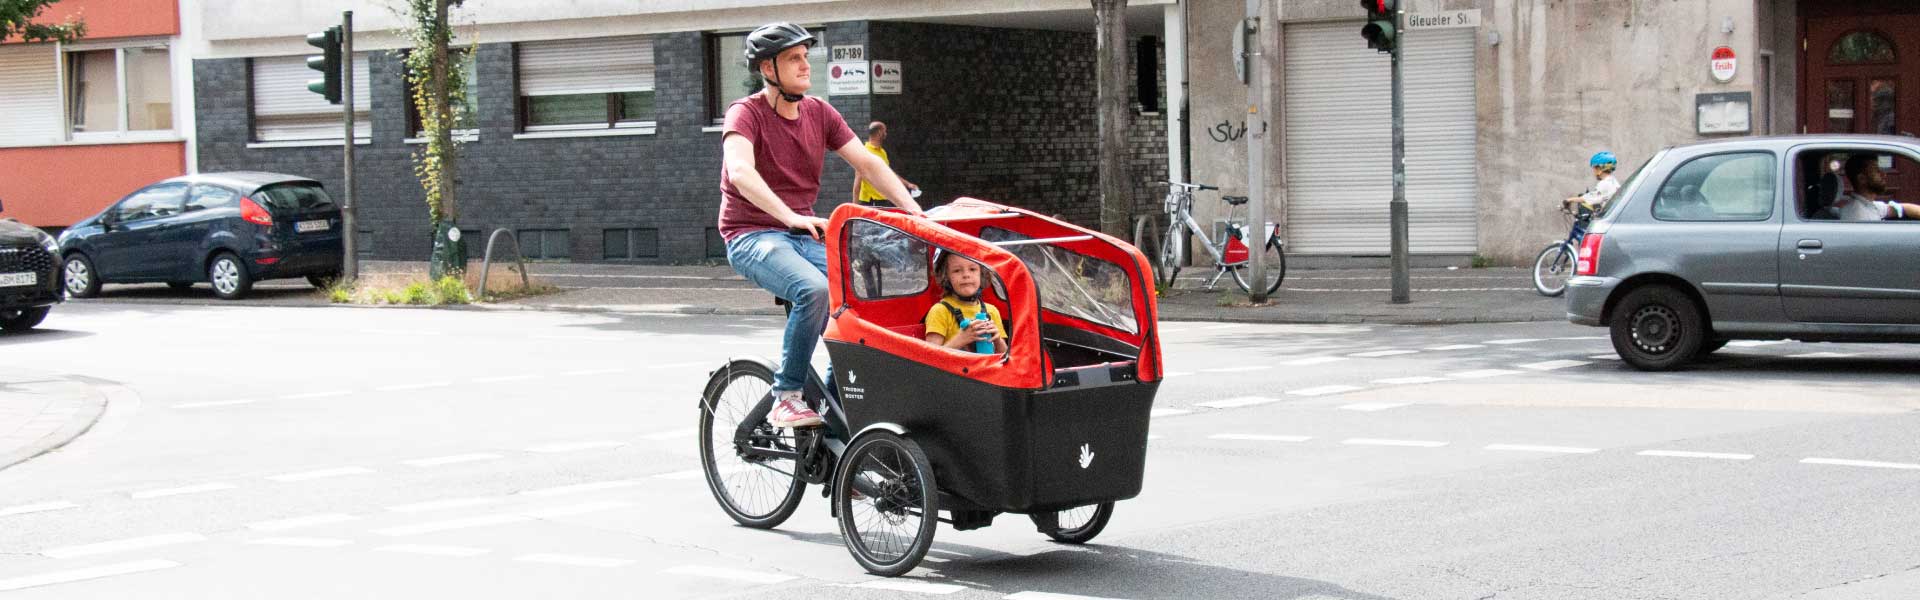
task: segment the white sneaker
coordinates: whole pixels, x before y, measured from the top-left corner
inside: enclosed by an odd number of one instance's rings
[[[822,418],[804,403],[802,390],[778,391],[778,397],[767,418],[770,424],[776,427],[789,428],[820,426],[823,422]]]

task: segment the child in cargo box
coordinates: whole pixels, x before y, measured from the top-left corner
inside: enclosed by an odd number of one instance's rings
[[[1002,318],[995,307],[980,300],[985,280],[980,263],[940,250],[934,260],[934,276],[947,294],[930,308],[924,318],[925,340],[930,343],[951,349],[984,353],[990,348],[993,354],[1005,353],[1007,349],[1006,334]],[[978,318],[983,312],[988,318]]]

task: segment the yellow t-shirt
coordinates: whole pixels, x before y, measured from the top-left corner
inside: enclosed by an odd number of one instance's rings
[[[937,303],[932,305],[924,319],[925,333],[938,333],[948,340],[954,339],[961,331],[950,310],[944,305]],[[962,301],[950,293],[941,300],[959,309],[964,317],[970,319],[977,315],[983,306],[1001,338],[1007,337],[1003,321],[995,306],[979,302],[969,303]]]
[[[861,203],[869,203],[879,201],[887,201],[886,197],[875,189],[871,183],[863,180],[860,184],[858,199]],[[890,164],[890,159],[887,151],[868,142],[864,147],[880,158],[885,163]]]

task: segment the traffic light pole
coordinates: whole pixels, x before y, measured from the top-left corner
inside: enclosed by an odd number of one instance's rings
[[[342,56],[340,78],[343,103],[344,139],[344,200],[342,206],[343,248],[342,277],[348,281],[357,280],[359,270],[356,239],[357,229],[355,215],[355,185],[354,174],[355,152],[354,74],[352,11],[344,11],[341,32]]]
[[[1392,177],[1393,191],[1390,203],[1391,302],[1395,304],[1411,303],[1408,240],[1409,215],[1406,197],[1405,132],[1402,67],[1402,44],[1395,43],[1391,52],[1391,115],[1392,137]],[[1391,16],[1395,32],[1404,31],[1403,11],[1395,10]]]

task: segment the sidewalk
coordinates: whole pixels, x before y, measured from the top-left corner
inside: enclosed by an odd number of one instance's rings
[[[107,403],[107,395],[95,386],[84,381],[24,369],[0,367],[0,471],[7,468],[63,446],[91,428],[103,413]]]

